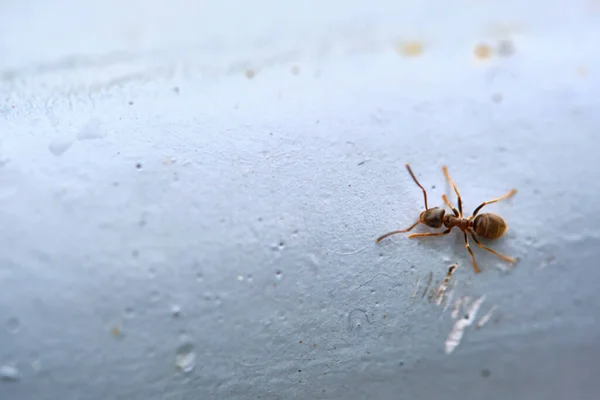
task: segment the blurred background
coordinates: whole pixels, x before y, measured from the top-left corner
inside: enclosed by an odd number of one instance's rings
[[[598,167],[600,4],[597,0],[565,1],[275,1],[37,1],[0,2],[0,399],[469,399],[593,399],[600,388],[600,301],[597,291],[600,252]],[[441,169],[447,165],[461,192],[466,216],[479,204],[518,188],[518,195],[483,209],[504,216],[510,228],[504,237],[484,244],[519,260],[514,266],[472,244],[482,272],[475,274],[462,234],[411,240],[403,233],[375,244],[377,236],[412,225],[424,209],[423,196],[403,165],[408,161],[428,194],[429,206],[443,206],[442,194],[458,202]],[[432,231],[420,225],[413,232]]]

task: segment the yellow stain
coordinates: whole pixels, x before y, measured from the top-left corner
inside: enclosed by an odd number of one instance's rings
[[[401,55],[409,57],[417,57],[423,54],[425,46],[422,42],[416,41],[412,41],[408,42],[399,43],[396,47],[396,51]]]
[[[577,75],[583,78],[586,78],[589,74],[589,70],[584,66],[580,66],[577,71]]]
[[[113,327],[111,331],[111,332],[114,337],[118,337],[122,336],[122,331],[117,327]]]
[[[247,79],[252,79],[256,76],[256,72],[250,69],[247,69],[244,74]]]
[[[485,60],[490,58],[492,56],[493,52],[492,48],[489,45],[485,44],[479,44],[474,48],[474,53],[475,57],[481,60]]]

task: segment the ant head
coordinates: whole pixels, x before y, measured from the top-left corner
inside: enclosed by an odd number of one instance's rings
[[[425,225],[432,228],[439,228],[443,226],[443,220],[446,212],[444,208],[438,207],[433,207],[435,208],[430,208],[424,211],[420,215],[420,221]]]

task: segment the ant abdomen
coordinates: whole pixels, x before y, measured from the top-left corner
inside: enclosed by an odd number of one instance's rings
[[[479,236],[484,238],[493,240],[502,237],[507,230],[507,225],[504,219],[500,216],[496,214],[490,213],[484,213],[478,215],[473,222],[473,229]]]

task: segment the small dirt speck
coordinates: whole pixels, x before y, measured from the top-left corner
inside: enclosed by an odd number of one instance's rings
[[[500,56],[507,57],[514,55],[515,51],[515,47],[513,42],[509,40],[502,40],[499,44],[497,48],[497,51]]]
[[[481,371],[481,376],[485,378],[487,378],[491,375],[491,371],[487,369],[485,369]]]
[[[245,77],[248,79],[252,79],[256,76],[256,72],[250,69],[247,69],[244,73]]]
[[[503,101],[503,97],[502,94],[498,93],[494,93],[491,98],[494,103],[501,103]]]
[[[142,164],[140,163],[136,163],[136,169],[141,169],[142,168]]]

